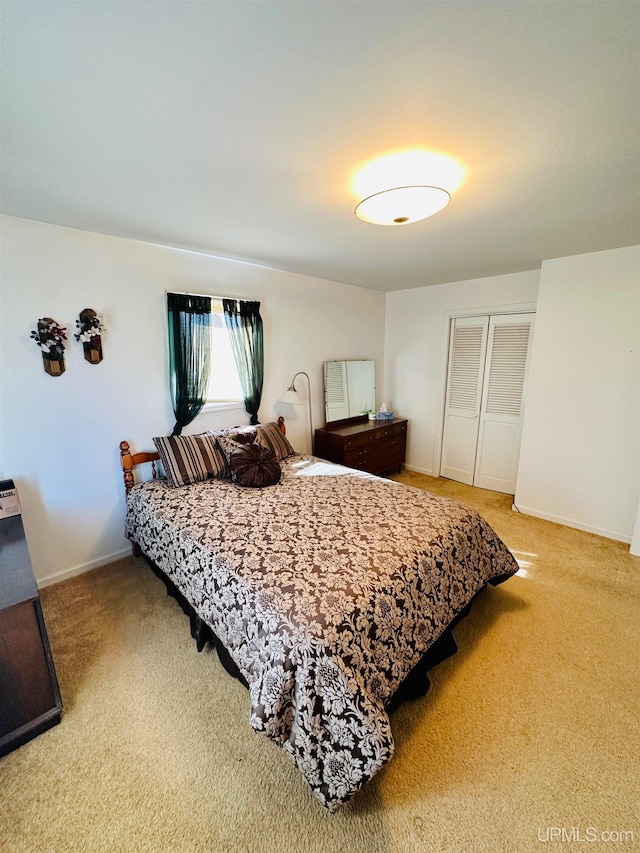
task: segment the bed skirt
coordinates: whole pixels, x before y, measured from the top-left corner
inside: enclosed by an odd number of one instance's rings
[[[429,689],[430,683],[427,672],[457,652],[458,648],[453,635],[453,629],[471,610],[474,601],[486,587],[482,587],[426,652],[418,663],[408,674],[387,703],[386,709],[389,714],[395,711],[404,701],[418,698],[425,695]],[[198,652],[202,651],[207,643],[211,643],[215,648],[222,665],[228,673],[239,681],[248,689],[248,683],[223,644],[211,628],[197,614],[186,598],[172,582],[156,565],[153,561],[143,554],[145,560],[160,580],[164,583],[168,595],[175,599],[189,618],[191,635],[195,641]],[[495,587],[511,576],[507,575],[488,581]]]

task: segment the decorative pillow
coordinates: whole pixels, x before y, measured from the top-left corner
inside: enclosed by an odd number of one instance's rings
[[[217,444],[225,459],[227,476],[230,476],[233,481],[235,478],[231,466],[231,457],[235,450],[249,445],[244,442],[237,441],[236,439],[231,437],[227,431],[220,431],[215,434]]]
[[[225,437],[237,442],[245,444],[252,444],[256,439],[256,426],[250,425],[245,426],[240,426],[232,428],[212,431],[207,433],[209,435],[215,436],[216,438]]]
[[[295,453],[290,443],[280,430],[276,422],[266,423],[256,426],[257,433],[256,442],[270,449],[274,454],[276,460],[282,460]]]
[[[282,471],[279,463],[270,449],[257,443],[250,444],[240,444],[232,452],[230,456],[230,465],[233,481],[243,486],[257,488],[261,488],[277,484],[281,480]]]
[[[209,479],[228,476],[228,468],[226,459],[213,436],[206,434],[199,435],[154,437],[153,441],[158,452],[167,477],[168,486],[174,488]]]

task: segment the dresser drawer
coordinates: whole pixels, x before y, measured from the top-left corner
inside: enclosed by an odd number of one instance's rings
[[[372,431],[345,437],[343,445],[346,452],[356,448],[361,448],[373,445],[379,436],[377,430],[372,430]]]
[[[375,455],[373,449],[370,450],[367,446],[363,448],[357,448],[344,453],[342,465],[343,464],[348,467],[363,469],[367,470],[367,466]]]
[[[405,453],[404,445],[400,442],[392,446],[387,442],[379,442],[377,446],[368,453],[367,459],[371,470],[376,473],[398,465],[404,461]]]
[[[377,445],[378,451],[389,456],[395,456],[399,454],[404,458],[406,446],[405,436],[399,435],[387,438],[386,438]]]
[[[402,424],[399,424],[380,427],[377,431],[378,440],[383,440],[395,436],[401,436],[406,433],[406,423]]]

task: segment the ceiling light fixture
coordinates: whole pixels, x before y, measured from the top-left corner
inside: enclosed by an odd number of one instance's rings
[[[421,185],[395,187],[376,193],[362,200],[355,208],[355,214],[363,221],[375,224],[390,226],[409,224],[428,218],[447,206],[451,198],[450,193],[440,187]]]
[[[410,224],[431,216],[445,208],[464,181],[466,170],[458,160],[443,152],[420,148],[414,148],[388,152],[358,166],[349,178],[349,190],[358,202],[355,213],[361,220],[371,223],[390,226]]]

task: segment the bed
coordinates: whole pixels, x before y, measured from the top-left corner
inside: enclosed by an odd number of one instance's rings
[[[276,485],[249,489],[225,474],[173,488],[161,477],[134,484],[133,469],[141,462],[155,462],[158,453],[133,454],[125,441],[120,447],[127,495],[126,535],[165,581],[191,617],[192,631],[202,645],[206,638],[215,643],[225,665],[249,688],[251,728],[268,736],[290,755],[318,800],[333,813],[392,758],[394,745],[389,713],[405,697],[427,690],[426,669],[456,649],[451,630],[487,583],[499,584],[517,572],[517,562],[487,522],[474,509],[402,484],[296,453],[277,460],[281,475]]]

